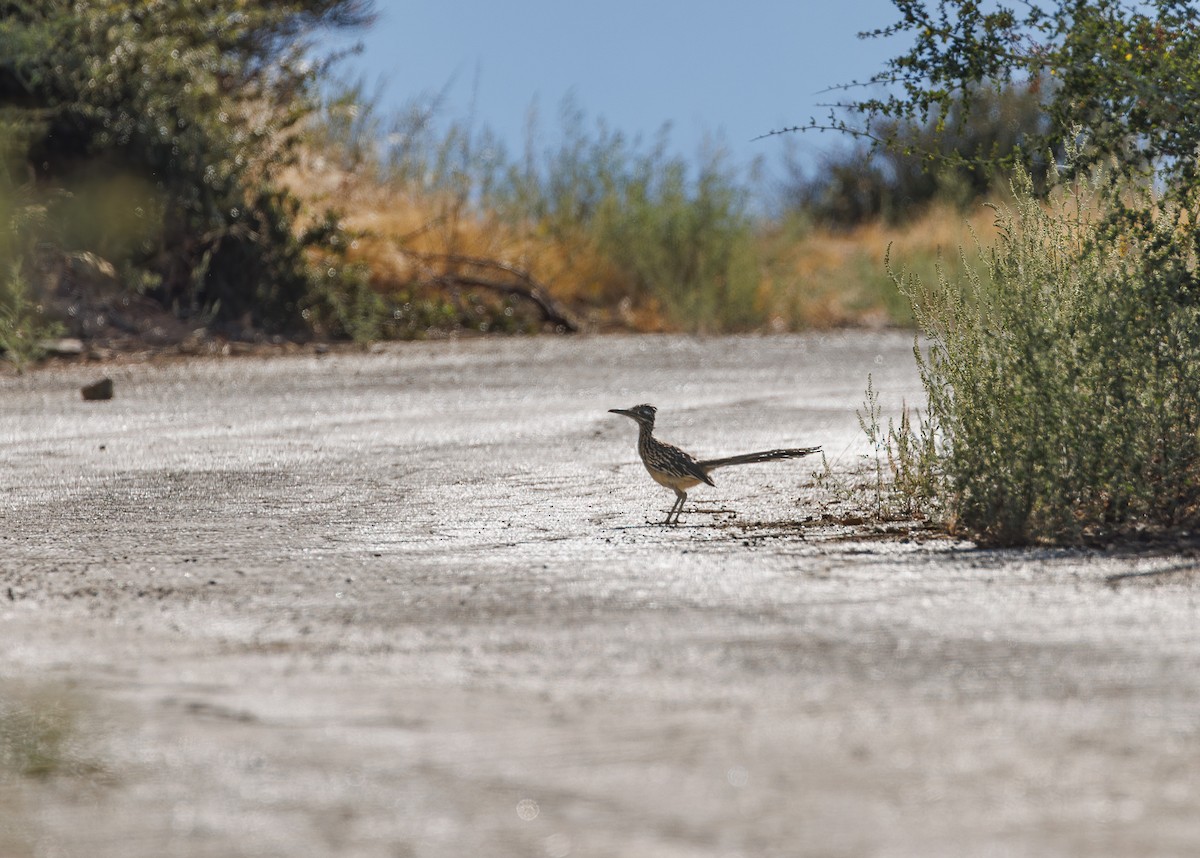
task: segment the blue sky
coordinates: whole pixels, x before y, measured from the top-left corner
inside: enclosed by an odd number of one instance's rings
[[[342,71],[361,76],[369,89],[380,84],[384,106],[398,106],[446,89],[445,115],[456,118],[471,117],[497,132],[512,153],[524,147],[527,114],[534,103],[552,144],[561,100],[569,94],[592,121],[601,118],[613,129],[651,141],[665,122],[670,124],[672,149],[691,157],[706,138],[718,133],[739,165],[761,156],[777,164],[783,144],[779,139],[751,140],[773,128],[804,123],[812,115],[826,115],[818,105],[838,97],[823,90],[832,85],[869,77],[900,47],[891,41],[856,39],[856,32],[892,24],[899,16],[890,0],[854,0],[850,2],[786,2],[782,0],[744,0],[738,4],[701,0],[611,0],[601,3],[525,0],[462,3],[377,1],[380,18],[374,28],[359,35],[365,52],[346,61]],[[790,135],[806,163],[838,142],[832,135]]]

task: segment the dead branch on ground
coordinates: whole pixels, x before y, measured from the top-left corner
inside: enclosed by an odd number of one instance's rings
[[[581,325],[570,311],[551,296],[548,289],[526,270],[499,260],[445,253],[424,253],[404,249],[403,252],[429,266],[433,263],[440,263],[446,267],[464,267],[467,271],[449,270],[429,274],[425,282],[449,288],[480,288],[525,299],[533,303],[540,311],[544,320],[567,332],[579,332]],[[478,272],[498,272],[500,276],[472,273],[471,268]]]

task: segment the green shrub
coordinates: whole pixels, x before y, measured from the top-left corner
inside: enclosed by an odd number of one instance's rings
[[[309,250],[297,234],[295,202],[279,182],[280,169],[291,161],[300,138],[301,120],[315,109],[315,87],[324,64],[311,58],[313,33],[328,27],[363,24],[370,20],[370,3],[363,0],[288,0],[173,3],[159,0],[9,0],[0,19],[0,119],[20,134],[14,153],[46,195],[60,189],[76,202],[63,207],[58,237],[64,251],[91,251],[109,259],[134,287],[149,292],[183,317],[241,319],[248,313],[256,324],[277,328],[299,327],[302,303],[312,288],[326,288],[324,276],[308,263]]]
[[[1190,528],[1200,524],[1200,292],[1196,274],[1198,213],[1153,200],[1143,188],[1125,188],[1124,205],[1139,213],[1140,228],[1105,217],[1099,180],[1058,188],[1049,207],[1036,201],[1028,172],[1017,171],[1012,208],[997,208],[1001,241],[986,255],[983,276],[967,265],[961,281],[930,284],[910,275],[896,277],[929,344],[917,357],[927,398],[925,421],[900,433],[906,445],[897,452],[909,472],[910,494],[938,504],[950,525],[988,544],[1075,543],[1129,534],[1140,529]]]

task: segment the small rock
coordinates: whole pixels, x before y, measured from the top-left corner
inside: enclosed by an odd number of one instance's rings
[[[83,399],[88,401],[109,400],[113,398],[114,388],[113,381],[109,378],[104,378],[94,383],[87,385],[81,388],[81,392]]]

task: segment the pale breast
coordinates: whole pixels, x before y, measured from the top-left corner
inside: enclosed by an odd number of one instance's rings
[[[668,473],[654,468],[649,463],[645,463],[647,471],[654,480],[665,487],[676,489],[676,488],[686,490],[699,484],[701,481],[693,476],[688,475]]]

